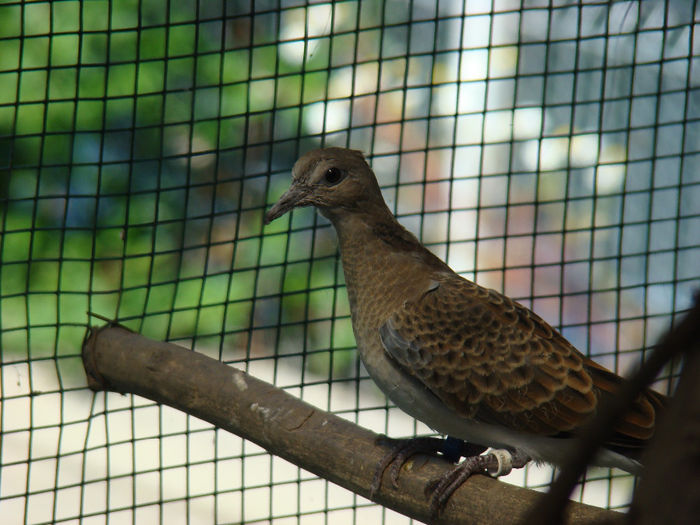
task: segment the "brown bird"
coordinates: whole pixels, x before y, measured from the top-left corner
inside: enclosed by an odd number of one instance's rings
[[[572,437],[617,390],[623,379],[581,354],[562,335],[532,311],[495,290],[486,289],[458,275],[399,224],[386,205],[376,179],[361,152],[340,148],[328,148],[308,152],[294,164],[292,186],[266,214],[266,224],[296,207],[314,206],[332,223],[337,232],[350,305],[353,329],[361,359],[370,375],[387,397],[403,410],[440,433],[480,445],[509,450],[511,458],[496,452],[501,472],[509,470],[509,461],[520,467],[530,459],[562,465],[573,447]],[[620,468],[633,473],[640,473],[639,453],[653,435],[657,412],[665,402],[663,396],[649,390],[639,396],[630,411],[615,425],[613,438],[597,456],[594,464]],[[469,468],[483,471],[488,462],[472,461]]]

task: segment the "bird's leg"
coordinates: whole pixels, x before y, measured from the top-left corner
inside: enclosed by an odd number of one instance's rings
[[[451,463],[456,463],[463,457],[469,457],[478,455],[487,450],[487,447],[480,445],[469,443],[461,439],[448,436],[443,441],[443,446],[440,451]]]
[[[491,449],[485,454],[467,457],[446,474],[430,483],[426,489],[426,494],[430,493],[430,508],[432,516],[438,516],[449,499],[456,490],[473,474],[486,472],[495,478],[510,473],[513,468],[520,468],[526,465],[531,458],[519,450]]]
[[[380,436],[377,442],[393,446],[391,450],[383,457],[377,468],[370,490],[370,498],[373,499],[380,487],[384,473],[391,465],[390,476],[394,488],[398,487],[398,478],[402,467],[411,457],[419,453],[428,454],[435,454],[440,453],[453,463],[457,462],[461,458],[476,455],[482,452],[487,448],[477,445],[471,445],[459,439],[450,437],[444,439],[432,437],[422,437],[406,439],[392,439],[385,436]]]

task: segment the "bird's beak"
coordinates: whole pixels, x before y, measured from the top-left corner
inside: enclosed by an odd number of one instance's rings
[[[291,210],[295,207],[308,205],[302,201],[307,197],[308,191],[304,188],[297,185],[293,184],[268,211],[265,217],[265,224],[267,224]]]

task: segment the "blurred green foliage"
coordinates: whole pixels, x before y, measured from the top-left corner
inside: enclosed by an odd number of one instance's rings
[[[549,19],[522,12],[524,32],[497,31],[505,43],[494,46],[482,16],[451,16],[460,4],[438,3],[439,23],[433,21],[435,5],[416,3],[409,11],[402,2],[343,2],[299,7],[246,1],[162,3],[154,0],[0,3],[0,341],[4,359],[77,355],[89,311],[112,317],[153,338],[186,341],[226,359],[268,358],[272,352],[307,352],[309,368],[349,374],[352,362],[348,352],[327,352],[353,346],[333,232],[308,209],[262,227],[263,209],[289,185],[289,170],[299,153],[317,145],[321,138],[374,152],[372,161],[402,221],[462,273],[519,298],[602,290],[590,308],[549,301],[546,314],[582,349],[590,343],[584,312],[601,321],[650,313],[664,315],[689,302],[695,271],[697,208],[692,185],[698,169],[697,137],[690,98],[684,103],[690,62],[675,59],[660,69],[652,64],[601,67],[603,36],[580,41],[580,72],[571,63],[571,42],[578,41],[574,10],[557,9],[563,21],[555,23],[571,38],[546,46],[540,41]],[[686,39],[678,38],[643,47],[648,55],[689,57]],[[633,32],[617,38],[608,55],[626,65],[637,44]],[[584,23],[598,28],[597,9],[585,9]],[[520,13],[499,13],[499,20],[516,20]],[[634,95],[657,92],[659,85],[670,86],[657,97]]]
[[[333,236],[321,234],[323,256],[311,262],[314,239],[312,215],[303,215],[301,225],[287,238],[288,218],[263,231],[262,218],[268,193],[278,196],[289,181],[289,169],[296,155],[294,140],[307,125],[300,104],[325,100],[328,78],[328,38],[318,40],[312,54],[276,42],[280,17],[298,17],[296,10],[255,17],[248,16],[249,2],[160,2],[145,0],[8,4],[0,6],[0,202],[1,231],[0,306],[3,360],[27,359],[37,353],[58,356],[77,355],[89,311],[120,320],[148,336],[160,339],[216,338],[222,356],[242,358],[241,345],[253,356],[271,349],[258,349],[254,332],[279,330],[278,322],[306,325],[291,351],[352,346],[350,324],[330,321],[337,309],[337,265]],[[265,340],[274,346],[281,335]],[[352,361],[340,359],[343,370]]]

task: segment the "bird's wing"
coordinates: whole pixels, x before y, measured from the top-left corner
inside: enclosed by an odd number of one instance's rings
[[[456,276],[433,282],[423,294],[393,313],[380,328],[380,336],[387,353],[411,374],[418,378],[438,397],[459,415],[538,434],[555,435],[574,431],[595,413],[601,396],[614,395],[621,379],[584,356],[542,319],[524,306],[495,291],[486,289]],[[622,448],[638,446],[653,434],[654,408],[648,401],[643,400],[618,426],[616,439]]]

